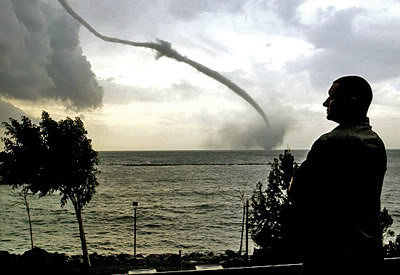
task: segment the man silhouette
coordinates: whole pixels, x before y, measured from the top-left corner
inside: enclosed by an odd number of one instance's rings
[[[305,160],[294,175],[289,191],[293,205],[296,228],[297,243],[304,261],[303,270],[305,274],[365,274],[380,274],[379,270],[383,260],[381,227],[379,218],[380,212],[380,197],[387,161],[384,143],[380,138],[371,128],[367,114],[368,109],[372,100],[372,89],[366,80],[358,76],[344,76],[334,81],[329,91],[329,96],[323,104],[327,109],[327,119],[339,123],[337,127],[315,141]]]

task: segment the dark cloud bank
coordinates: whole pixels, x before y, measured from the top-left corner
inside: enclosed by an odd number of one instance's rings
[[[9,116],[22,113],[9,103],[1,102],[1,98],[12,98],[33,101],[44,98],[53,99],[63,102],[67,107],[78,110],[96,108],[102,105],[103,90],[99,85],[87,59],[83,54],[79,44],[79,25],[62,10],[55,1],[46,2],[35,0],[1,0],[0,5],[0,102],[2,109],[1,114],[8,115],[4,113],[9,109]]]

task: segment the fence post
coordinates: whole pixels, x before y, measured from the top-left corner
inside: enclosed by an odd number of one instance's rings
[[[134,209],[134,218],[133,216],[134,220],[134,257],[136,260],[136,226],[137,214],[137,210],[138,202],[132,202],[132,205]]]
[[[247,198],[246,203],[246,246],[245,250],[246,248],[245,260],[248,261],[248,257],[249,253],[248,248],[248,236],[249,224],[248,219],[249,205],[249,201]]]

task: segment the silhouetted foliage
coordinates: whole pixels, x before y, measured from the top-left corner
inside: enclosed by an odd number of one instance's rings
[[[1,151],[0,154],[0,162],[1,164],[4,160],[2,159],[5,159],[6,155],[5,152]]]
[[[1,183],[12,186],[15,188],[24,185],[29,189],[36,185],[41,180],[44,164],[44,158],[43,158],[46,148],[41,132],[40,127],[32,123],[28,117],[23,116],[21,123],[14,119],[10,119],[10,123],[3,122],[5,129],[5,134],[8,138],[4,137],[0,139],[4,144],[4,150],[2,153],[2,163],[0,167]]]
[[[52,189],[62,193],[61,203],[63,207],[69,198],[75,208],[82,209],[91,199],[95,192],[95,188],[98,184],[96,176],[99,172],[95,167],[99,162],[97,152],[93,150],[90,139],[87,138],[87,132],[82,121],[78,117],[74,120],[67,118],[58,122],[51,119],[48,113],[43,112],[40,126],[43,131],[44,137],[46,141],[48,158],[55,161],[47,163],[50,177],[52,179],[57,179],[56,183],[51,183]],[[40,186],[40,190],[47,191],[46,186]],[[42,185],[50,185],[50,183],[46,183]]]
[[[74,120],[68,117],[64,120],[56,121],[51,118],[47,112],[43,112],[39,126],[33,124],[28,117],[23,116],[21,123],[14,119],[10,119],[10,124],[5,122],[2,124],[6,127],[4,142],[3,163],[0,167],[1,182],[16,187],[23,185],[31,192],[43,196],[58,191],[61,196],[61,206],[63,207],[69,199],[74,207],[79,226],[84,262],[86,267],[90,268],[90,262],[88,254],[82,219],[82,208],[89,203],[95,193],[95,188],[98,184],[96,176],[99,172],[95,167],[99,162],[97,152],[92,149],[91,140],[87,138],[87,132],[82,121],[78,117]]]
[[[252,239],[259,247],[272,249],[282,247],[287,240],[287,229],[289,209],[290,204],[287,192],[292,177],[298,166],[289,150],[285,150],[283,154],[279,154],[279,158],[275,158],[273,162],[269,164],[271,168],[268,178],[268,183],[264,191],[263,185],[260,181],[256,186],[251,199],[250,226]]]
[[[388,239],[390,240],[386,243],[384,243],[384,248],[385,256],[388,257],[400,257],[400,234],[396,236],[394,231],[390,229],[391,225],[393,224],[393,220],[391,216],[386,208],[383,208],[380,213],[380,219],[383,233],[382,238],[384,241]],[[393,239],[394,236],[394,241]]]
[[[387,244],[384,245],[385,256],[388,257],[400,257],[400,234],[398,235],[397,235],[394,241],[390,240]]]
[[[391,216],[386,208],[383,208],[380,213],[380,218],[382,229],[382,238],[383,240],[389,237],[394,237],[395,233],[390,228],[393,223],[393,220]]]

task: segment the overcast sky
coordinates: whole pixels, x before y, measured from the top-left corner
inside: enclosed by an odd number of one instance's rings
[[[72,8],[103,35],[141,42],[154,42],[158,39],[166,40],[180,53],[219,72],[241,87],[257,101],[269,118],[270,126],[266,127],[260,115],[245,101],[226,87],[189,66],[164,57],[157,59],[153,50],[104,42],[79,25],[55,0],[1,0],[0,5],[0,121],[27,115],[37,121],[43,109],[56,119],[81,116],[96,150],[250,149],[277,148],[308,149],[316,138],[335,127],[335,123],[326,120],[326,110],[322,105],[332,81],[343,75],[354,74],[363,76],[370,82],[375,94],[369,115],[373,129],[379,133],[388,148],[400,148],[400,34],[400,0],[357,1],[279,0],[272,1],[212,0],[68,0]]]

